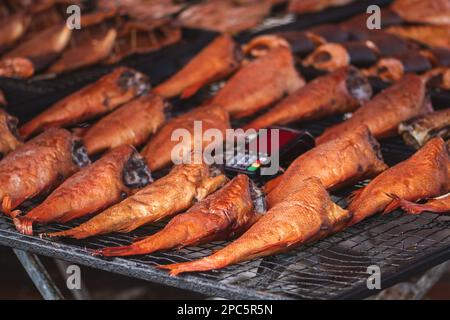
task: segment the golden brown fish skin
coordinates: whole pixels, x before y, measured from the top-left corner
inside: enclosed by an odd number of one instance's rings
[[[388,168],[388,167],[383,161],[379,145],[366,127],[363,126],[358,128],[350,134],[320,145],[297,158],[289,167],[279,180],[277,185],[267,196],[267,200],[269,208],[282,201],[290,191],[295,189],[298,184],[306,178],[314,176],[320,179],[325,188],[334,190],[343,186],[355,183],[362,180],[374,177]]]
[[[418,25],[416,26],[401,26],[391,27],[387,29],[387,32],[401,37],[415,41],[423,45],[430,47],[434,47],[450,49],[450,25],[444,25],[440,26],[436,25]]]
[[[211,30],[220,32],[224,32],[233,34],[253,28],[263,21],[264,18],[269,15],[272,5],[276,1],[266,0],[248,1],[222,0],[220,1],[210,1],[198,4],[192,5],[178,16],[178,21],[185,27]]]
[[[114,232],[120,232],[125,233],[130,232],[143,225],[155,222],[183,211],[187,209],[193,205],[195,201],[199,201],[203,199],[209,194],[216,190],[226,182],[226,177],[222,175],[214,176],[211,168],[204,164],[176,165],[169,174],[149,185],[123,201],[99,214],[90,220],[70,230],[45,235],[51,237],[70,237],[78,239],[86,238],[92,236]]]
[[[446,213],[450,212],[450,194],[445,196],[441,197],[427,201],[425,204],[420,204],[401,199],[398,199],[400,206],[404,210],[409,214],[417,215],[425,212],[442,213]]]
[[[0,158],[2,158],[23,144],[21,139],[17,132],[18,119],[10,115],[2,109],[0,109]],[[0,105],[2,104],[0,96]]]
[[[434,0],[430,1],[416,0],[397,0],[392,4],[391,9],[394,11],[406,21],[410,22],[443,25],[450,25],[450,1],[446,0]]]
[[[332,202],[328,193],[317,178],[311,178],[304,181],[283,201],[271,209],[264,215],[246,232],[239,238],[227,246],[212,255],[196,261],[160,266],[159,267],[170,271],[171,276],[186,272],[204,271],[223,268],[240,262],[291,250],[295,247],[324,237],[342,229],[351,217],[350,213]]]
[[[111,28],[99,36],[84,43],[74,48],[64,51],[60,59],[53,63],[47,71],[47,73],[54,74],[72,71],[81,68],[93,65],[106,59],[112,51],[117,36],[117,32],[115,29]]]
[[[369,100],[372,95],[372,89],[367,79],[355,67],[344,67],[330,74],[317,78],[287,97],[266,113],[249,123],[245,128],[251,128],[255,129],[266,128],[272,125],[282,125],[297,121],[313,120],[329,116],[353,111]]]
[[[0,163],[0,199],[3,212],[9,213],[23,202],[28,199],[52,190],[81,167],[88,164],[89,160],[81,143],[67,131],[63,129],[50,129],[26,143],[7,155]]]
[[[114,111],[100,120],[87,130],[83,137],[84,142],[89,154],[96,154],[116,147],[122,145],[129,144],[137,147],[141,145],[165,123],[166,119],[164,110],[166,105],[164,101],[159,95],[149,94],[135,99]]]
[[[164,168],[172,163],[172,151],[177,146],[192,150],[196,144],[201,145],[203,149],[212,142],[203,138],[203,133],[210,129],[216,129],[220,131],[225,138],[226,129],[231,128],[228,113],[222,108],[218,106],[207,105],[193,110],[170,120],[152,137],[141,153],[145,158],[150,169],[154,171]],[[183,140],[182,144],[179,140],[173,141],[171,137],[173,132],[178,129],[186,129],[190,134],[190,140]],[[201,124],[201,136],[197,132],[195,135],[195,124]],[[222,143],[222,141],[215,141],[215,143]]]
[[[444,141],[440,138],[434,138],[407,160],[398,164],[382,173],[373,180],[365,187],[354,193],[348,208],[354,215],[351,224],[355,224],[368,217],[380,212],[385,214],[393,211],[401,205],[396,198],[414,202],[421,199],[426,199],[442,195],[450,192],[450,158]]]
[[[166,98],[170,98],[181,95],[182,98],[187,98],[194,95],[199,89],[206,85],[222,79],[230,75],[239,67],[243,57],[240,47],[229,35],[223,34],[216,38],[205,48],[189,62],[181,70],[154,89],[155,93],[159,94]]]
[[[450,68],[448,67],[444,67],[440,68],[436,68],[431,70],[424,75],[424,76],[427,80],[429,85],[430,86],[434,88],[439,88],[443,90],[450,90]]]
[[[15,48],[4,55],[4,58],[26,58],[32,60],[35,69],[39,70],[47,66],[60,55],[70,41],[72,31],[64,25],[58,25],[52,26],[34,35],[29,39],[25,40]]]
[[[426,83],[425,78],[412,74],[404,76],[404,78],[379,94],[360,108],[356,110],[351,118],[339,124],[325,130],[323,134],[316,139],[316,144],[321,144],[351,132],[356,128],[365,124],[376,138],[383,138],[395,135],[399,124],[410,119],[424,115],[433,111],[432,107],[427,94]]]
[[[20,12],[10,16],[6,18],[0,22],[0,53],[9,48],[19,39],[24,35],[29,25],[30,21],[30,17],[23,13],[24,12]]]
[[[225,186],[192,207],[186,212],[176,216],[168,223],[164,229],[153,235],[128,246],[107,248],[97,251],[96,254],[107,256],[123,256],[147,254],[158,251],[195,245],[214,241],[227,240],[233,238],[237,235],[241,234],[245,231],[261,217],[260,213],[256,212],[252,200],[251,182],[246,175],[238,175]]]
[[[64,127],[76,124],[91,119],[109,112],[117,108],[123,104],[147,92],[150,88],[149,79],[141,73],[132,69],[123,67],[119,67],[112,72],[104,76],[97,81],[72,94],[58,102],[54,105],[21,127],[20,132],[24,137],[28,137],[46,128],[53,127]]]
[[[230,113],[233,118],[241,118],[249,116],[262,109],[279,100],[284,96],[292,93],[301,87],[305,84],[304,80],[299,76],[295,68],[293,57],[289,48],[283,47],[278,47],[271,50],[265,55],[249,63],[241,68],[226,84],[217,94],[212,100],[212,104],[221,106]]]
[[[445,140],[450,139],[450,108],[434,112],[417,119],[403,123],[399,125],[399,134],[402,136],[405,143],[418,149],[427,143],[428,141],[437,136],[441,137]]]
[[[2,58],[0,61],[0,77],[13,78],[25,79],[33,76],[35,71],[33,63],[29,59],[23,58]]]
[[[299,14],[315,12],[321,11],[329,7],[339,6],[343,6],[355,1],[356,0],[290,0],[288,10]]]
[[[139,153],[131,145],[124,145],[111,151],[91,165],[81,170],[70,177],[64,182],[43,202],[25,215],[14,219],[17,230],[24,234],[33,235],[33,223],[46,224],[52,222],[59,222],[64,223],[86,215],[95,213],[121,201],[125,197],[129,195],[137,188],[143,187],[151,182],[151,175]]]

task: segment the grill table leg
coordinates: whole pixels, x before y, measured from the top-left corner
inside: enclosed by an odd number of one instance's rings
[[[64,298],[59,290],[49,275],[46,269],[42,263],[37,255],[21,250],[13,249],[14,252],[36,287],[39,291],[42,296],[45,300],[63,300]]]

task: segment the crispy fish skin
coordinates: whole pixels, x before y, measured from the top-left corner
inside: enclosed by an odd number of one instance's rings
[[[266,107],[282,98],[285,94],[290,94],[305,84],[304,80],[300,77],[295,68],[293,57],[289,48],[283,47],[278,47],[271,50],[265,55],[249,63],[241,68],[226,84],[217,94],[212,100],[212,104],[221,106],[231,114],[235,118],[242,118],[250,115]]]
[[[311,178],[304,181],[283,201],[271,209],[264,215],[246,232],[239,238],[227,246],[212,255],[196,261],[160,266],[159,267],[170,271],[171,276],[186,272],[204,271],[223,268],[240,262],[291,250],[295,247],[324,237],[343,228],[351,217],[350,213],[332,202],[328,193],[317,178]]]
[[[352,133],[320,145],[297,158],[279,179],[275,188],[272,185],[272,190],[267,196],[267,200],[269,208],[282,201],[290,191],[295,189],[298,184],[306,178],[313,176],[319,178],[326,189],[336,189],[345,185],[352,184],[365,179],[374,177],[388,168],[384,162],[380,151],[380,147],[365,125],[358,128]]]
[[[65,51],[62,55],[60,59],[53,63],[47,71],[47,73],[56,74],[72,71],[84,67],[90,66],[102,61],[108,57],[112,50],[117,36],[117,32],[115,29],[111,28],[98,37],[95,38],[79,46]]]
[[[94,83],[87,86],[63,99],[21,127],[20,132],[25,138],[46,128],[53,127],[63,127],[68,126],[88,120],[109,112],[129,101],[147,92],[150,88],[149,79],[141,73],[132,69],[123,67],[119,67],[112,72],[104,76]]]
[[[155,93],[159,94],[166,98],[169,98],[181,95],[182,98],[187,98],[193,95],[202,87],[215,81],[221,80],[235,71],[239,67],[243,57],[240,47],[229,35],[223,34],[216,38],[205,48],[189,62],[177,73],[161,84],[154,89]]]
[[[33,76],[35,71],[33,63],[29,59],[23,58],[2,58],[0,61],[0,77],[13,78],[25,79]]]
[[[5,156],[12,151],[16,149],[23,144],[17,132],[18,119],[10,115],[2,109],[0,109],[0,158]],[[1,104],[1,96],[0,99],[0,106]]]
[[[172,155],[175,147],[180,147],[180,152],[193,150],[195,145],[204,148],[212,143],[203,137],[203,133],[210,129],[216,129],[220,131],[225,138],[226,129],[231,128],[228,113],[222,108],[217,106],[207,105],[193,110],[170,120],[152,137],[141,153],[146,160],[148,165],[152,171],[156,171],[165,167],[172,163]],[[172,135],[177,130],[181,130],[189,132],[189,139],[183,138],[182,142],[179,140],[172,141]],[[196,123],[198,129],[201,125],[201,134],[195,133]],[[213,141],[217,144],[222,143],[222,141]]]
[[[424,212],[442,213],[446,213],[450,212],[450,194],[445,196],[429,200],[424,204],[420,204],[408,201],[401,199],[398,200],[400,203],[401,208],[410,214],[420,214]]]
[[[30,22],[30,17],[22,12],[18,13],[5,18],[4,20],[0,22],[0,53],[10,47],[19,39],[24,35],[27,29]]]
[[[125,197],[132,193],[134,189],[145,186],[151,182],[151,175],[139,153],[132,146],[126,145],[113,150],[91,165],[81,170],[70,177],[63,183],[43,202],[25,215],[14,219],[15,226],[21,233],[33,235],[33,223],[46,224],[52,222],[59,222],[64,223],[86,215],[95,213],[121,201]]]
[[[410,22],[443,25],[450,25],[450,1],[446,0],[434,0],[430,1],[416,0],[397,0],[392,4],[391,9],[394,11],[406,21]]]
[[[450,67],[443,67],[441,68],[436,68],[431,70],[424,75],[427,79],[430,86],[435,88],[439,88],[445,90],[450,90]]]
[[[342,135],[350,133],[358,127],[365,124],[376,138],[385,138],[396,134],[398,126],[400,123],[433,111],[432,107],[427,94],[425,78],[413,74],[409,74],[399,81],[376,96],[370,101],[354,112],[353,116],[349,119],[339,124],[327,129],[323,134],[316,139],[316,143],[320,144],[331,140]]]
[[[245,127],[255,129],[266,128],[272,125],[282,125],[297,121],[313,120],[337,114],[353,111],[369,100],[372,95],[372,89],[367,79],[355,67],[344,67],[330,74],[317,78],[293,93],[267,112],[250,123]]]
[[[3,56],[6,58],[26,58],[32,60],[35,69],[39,70],[47,66],[59,56],[66,47],[70,40],[72,34],[72,30],[68,28],[64,25],[58,25],[52,26],[34,35],[34,36],[20,44],[12,50],[8,52]]]
[[[337,6],[343,6],[349,4],[356,0],[290,0],[288,10],[295,13],[301,14],[321,11],[327,8]]]
[[[413,40],[426,46],[443,48],[450,49],[450,25],[446,26],[444,25],[440,26],[434,25],[420,25],[416,26],[397,26],[388,28],[387,32],[404,38]]]
[[[26,200],[50,190],[57,186],[80,168],[88,164],[89,160],[81,143],[65,129],[50,129],[8,154],[0,163],[0,195],[2,211],[6,213],[10,212]]]
[[[250,29],[261,23],[266,16],[270,14],[271,7],[274,1],[268,0],[246,1],[221,0],[219,1],[209,1],[202,3],[192,5],[181,13],[177,19],[184,27],[204,29],[221,32],[236,33]]]
[[[365,187],[355,192],[352,197],[351,202],[348,208],[354,215],[351,222],[352,225],[368,217],[380,212],[384,214],[389,213],[400,207],[400,202],[396,199],[401,199],[414,202],[421,199],[431,198],[445,194],[450,191],[450,158],[445,143],[441,138],[438,137],[431,140],[410,158],[383,172],[373,180]]]
[[[399,133],[407,144],[417,149],[425,145],[428,141],[437,136],[441,137],[445,140],[450,139],[450,108],[438,111],[437,111],[424,116],[418,119],[403,123],[399,125]]]
[[[129,144],[137,147],[141,145],[165,123],[165,101],[159,96],[154,94],[150,94],[135,99],[114,111],[100,120],[85,132],[83,138],[88,154],[94,154],[117,147],[117,146]]]
[[[169,174],[149,185],[128,198],[104,211],[88,221],[75,228],[65,231],[54,233],[46,234],[46,236],[53,237],[69,237],[81,239],[97,235],[115,232],[120,232],[125,233],[130,232],[143,225],[157,221],[183,211],[187,209],[193,205],[195,201],[199,201],[203,199],[209,194],[216,190],[226,182],[226,177],[222,175],[214,176],[212,174],[211,168],[204,164],[191,164],[175,166]]]
[[[245,231],[260,218],[261,214],[256,211],[253,204],[252,197],[251,182],[246,175],[238,175],[225,186],[192,207],[187,212],[177,215],[168,223],[164,229],[153,235],[128,246],[107,248],[99,250],[97,254],[108,256],[123,256],[147,254],[158,251],[195,245],[214,241],[227,240],[233,238],[237,235],[241,234]]]

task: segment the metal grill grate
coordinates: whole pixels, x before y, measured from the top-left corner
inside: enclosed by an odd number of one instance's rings
[[[344,231],[315,243],[298,248],[288,253],[242,263],[219,271],[205,272],[175,278],[169,276],[163,271],[156,269],[155,265],[194,260],[208,255],[224,246],[226,242],[217,242],[205,245],[129,258],[101,258],[91,256],[88,250],[128,244],[138,237],[147,236],[159,230],[165,223],[160,223],[142,228],[130,234],[114,234],[96,237],[82,241],[76,240],[63,240],[53,241],[17,234],[10,219],[3,216],[0,219],[0,244],[6,245],[135,277],[153,281],[210,295],[215,295],[228,298],[313,299],[350,298],[365,297],[375,293],[367,289],[366,282],[368,277],[367,268],[372,265],[380,266],[382,273],[381,279],[383,287],[387,287],[400,279],[420,270],[446,260],[450,257],[450,216],[427,213],[416,216],[406,215],[399,211],[388,215],[370,218]],[[399,140],[394,139],[383,144],[382,150],[387,161],[392,163],[405,158],[410,154],[407,149]],[[55,224],[45,227],[38,227],[35,232],[59,231],[75,226],[82,221],[78,221],[65,225]],[[354,188],[334,194],[333,199],[339,204],[345,207],[345,198]],[[314,132],[323,128],[323,124],[316,129],[308,128]]]

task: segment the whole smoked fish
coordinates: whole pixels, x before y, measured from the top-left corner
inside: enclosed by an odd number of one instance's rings
[[[97,235],[115,232],[120,232],[125,233],[130,232],[143,225],[155,222],[183,211],[192,206],[196,201],[200,201],[223,185],[226,181],[226,177],[220,174],[205,164],[176,165],[170,173],[144,188],[128,198],[104,211],[97,215],[93,218],[77,227],[65,231],[47,234],[44,236],[53,237],[69,237],[81,239]]]
[[[131,101],[101,119],[86,131],[82,138],[89,154],[96,154],[113,148],[122,145],[130,144],[136,147],[141,145],[164,124],[166,116],[164,111],[165,107],[165,102],[160,96],[153,94],[148,94]]]
[[[178,72],[167,80],[155,88],[154,92],[168,98],[174,97],[179,95],[183,98],[187,98],[194,95],[199,89],[210,83],[223,79],[235,71],[239,67],[243,57],[240,47],[230,36],[224,34],[215,39],[205,48],[190,61]]]
[[[196,261],[159,266],[160,268],[169,270],[171,275],[177,275],[181,273],[199,271],[205,271],[223,268],[240,262],[288,251],[300,245],[317,240],[342,229],[351,217],[350,212],[333,203],[328,193],[317,178],[309,178],[298,185],[296,189],[282,202],[273,207],[264,215],[246,232],[239,238],[227,246],[212,255]]]
[[[249,116],[279,100],[286,95],[294,92],[305,84],[304,80],[299,76],[295,68],[293,58],[289,48],[283,47],[279,47],[271,50],[265,55],[249,63],[240,69],[225,85],[212,100],[211,104],[221,106],[235,118],[241,118]]]
[[[358,128],[350,134],[336,139],[320,145],[297,158],[289,167],[281,177],[276,179],[276,187],[271,186],[272,191],[267,195],[267,199],[269,208],[283,200],[290,191],[295,189],[298,184],[303,180],[308,177],[314,176],[320,179],[326,189],[336,189],[345,185],[352,184],[362,180],[374,177],[388,168],[384,162],[380,151],[380,147],[365,125]]]
[[[141,73],[132,69],[123,67],[119,67],[112,72],[104,76],[97,81],[70,95],[60,101],[21,127],[20,132],[24,137],[28,137],[46,128],[53,127],[64,127],[76,124],[96,117],[109,112],[115,109],[125,103],[147,92],[150,88],[149,79]]]
[[[15,226],[21,233],[33,235],[33,223],[46,224],[52,222],[58,222],[65,223],[74,219],[98,212],[122,200],[138,188],[144,187],[152,181],[150,173],[144,161],[136,150],[132,146],[126,145],[114,149],[91,165],[81,170],[70,177],[63,183],[43,202],[25,215],[14,219]]]
[[[3,212],[8,214],[26,200],[50,191],[75,172],[90,163],[83,145],[81,141],[77,139],[64,129],[53,128],[46,131],[10,153],[0,162],[0,194],[1,208]]]
[[[195,245],[214,241],[227,240],[231,239],[247,230],[252,225],[262,216],[262,208],[257,208],[258,202],[261,198],[262,194],[246,175],[239,175],[225,186],[192,207],[185,213],[177,215],[167,224],[165,228],[153,235],[128,246],[107,248],[99,250],[95,253],[106,256],[123,256],[143,254],[147,254],[158,251]]]
[[[416,117],[421,116],[433,111],[432,107],[427,94],[425,78],[412,74],[406,76],[401,80],[385,90],[354,112],[351,118],[339,124],[327,129],[323,134],[316,139],[317,144],[320,144],[345,134],[351,133],[356,128],[365,124],[376,138],[385,138],[396,134],[399,124]]]
[[[187,113],[183,114],[168,121],[150,140],[141,153],[144,157],[151,170],[154,171],[164,168],[172,163],[172,153],[175,152],[174,148],[179,148],[180,153],[185,152],[188,156],[196,145],[204,148],[212,143],[221,145],[222,141],[209,141],[203,138],[203,133],[210,129],[215,129],[220,130],[224,139],[227,129],[231,128],[228,114],[223,108],[211,105],[207,105],[193,110]],[[182,141],[172,139],[172,135],[175,130],[181,130],[189,132],[189,137],[182,137]],[[183,154],[178,155],[183,156]]]
[[[382,173],[374,179],[365,187],[356,191],[352,196],[348,209],[353,213],[353,217],[351,221],[352,225],[358,222],[377,213],[387,214],[400,207],[401,203],[398,199],[415,202],[421,199],[426,199],[443,195],[450,192],[450,159],[448,150],[443,139],[438,137],[431,140],[411,157],[405,161],[398,164]]]
[[[246,127],[255,129],[266,128],[272,125],[282,125],[297,121],[313,120],[329,116],[353,111],[369,100],[372,95],[372,89],[367,79],[355,67],[345,67],[330,74],[317,78],[287,97],[266,113],[249,123]]]

